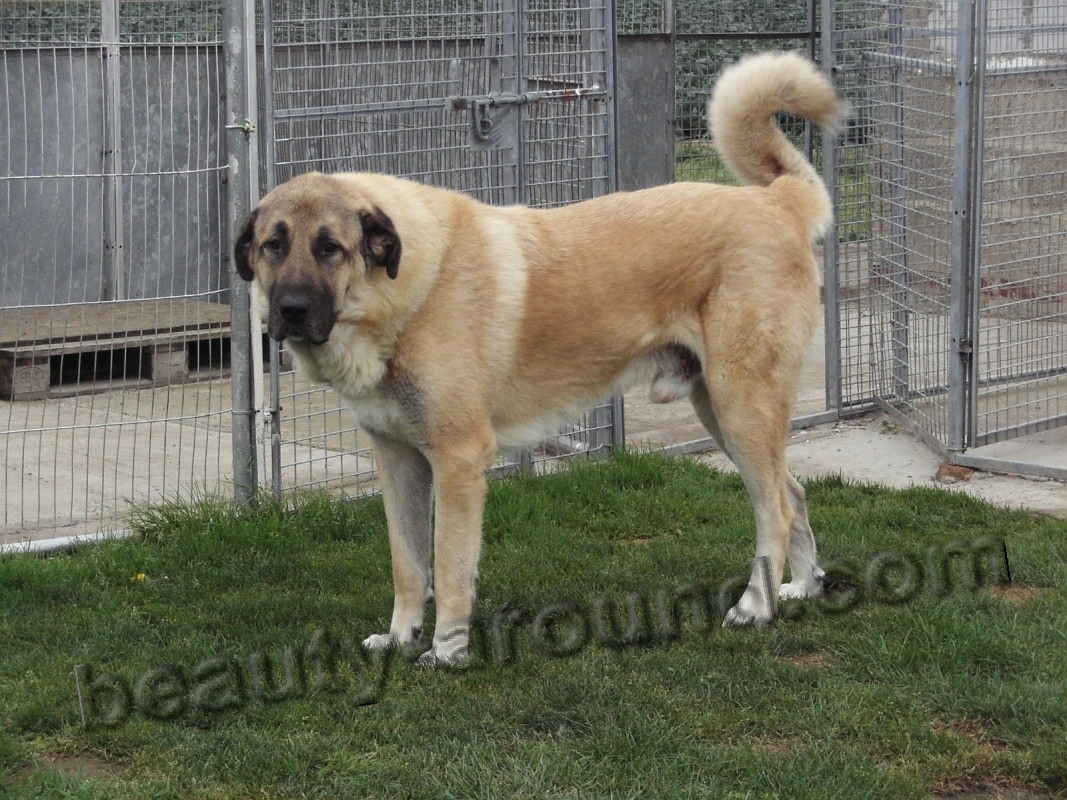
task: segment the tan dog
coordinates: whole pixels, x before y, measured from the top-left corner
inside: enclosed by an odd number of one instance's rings
[[[819,316],[819,278],[810,244],[831,222],[831,200],[818,174],[777,128],[772,115],[781,109],[832,126],[844,109],[832,87],[813,65],[796,54],[765,54],[745,60],[723,73],[708,107],[713,134],[726,163],[749,187],[679,184],[608,196],[553,210],[490,207],[462,194],[375,174],[302,175],[269,192],[249,218],[234,247],[238,272],[257,286],[272,338],[287,340],[300,369],[339,392],[375,445],[389,528],[395,595],[390,631],[365,640],[369,647],[419,644],[426,601],[436,592],[437,616],[432,645],[420,664],[461,663],[467,659],[488,470],[499,449],[537,442],[591,403],[642,380],[651,380],[653,399],[664,402],[688,396],[698,416],[738,467],[756,511],[757,559],[746,591],[723,624],[764,626],[775,617],[778,598],[817,596],[823,587],[802,488],[785,468],[784,449],[802,358]],[[788,559],[792,578],[774,597]]]

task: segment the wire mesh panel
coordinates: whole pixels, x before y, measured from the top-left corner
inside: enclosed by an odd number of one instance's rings
[[[1067,4],[1060,0],[1024,4],[990,1],[983,28],[984,70],[980,113],[980,177],[977,188],[979,249],[975,304],[978,326],[975,344],[977,385],[972,410],[976,446],[1067,423],[1067,65]]]
[[[1063,3],[1018,4],[1000,0],[956,6],[897,0],[893,2],[835,4],[830,47],[839,83],[854,105],[854,118],[844,140],[833,149],[841,245],[836,252],[840,347],[841,401],[844,408],[876,399],[906,416],[932,438],[955,451],[1067,422],[1067,341],[1063,313],[1065,286],[1065,190],[1067,186],[1067,85],[1064,81],[1067,17]]]
[[[946,440],[948,420],[948,363],[952,289],[955,134],[955,16],[950,10],[933,26],[928,7],[899,1],[886,9],[885,3],[849,4],[847,13],[837,15],[838,30],[851,32],[836,54],[839,82],[854,105],[854,117],[838,152],[839,216],[844,242],[838,254],[842,356],[842,401],[845,406],[877,397],[892,403],[938,440]]]
[[[129,503],[225,489],[230,447],[226,432],[231,388],[219,378],[229,361],[228,283],[221,264],[222,202],[220,9],[217,3],[167,0],[80,2],[29,1],[0,5],[0,238],[6,243],[0,261],[0,443],[5,469],[0,481],[0,535],[5,539],[85,532],[113,522]]]
[[[275,0],[266,6],[264,29],[269,43],[266,76],[268,186],[310,170],[383,172],[466,192],[487,203],[553,206],[605,194],[612,187],[610,79],[612,37],[608,5],[579,0],[496,0],[457,4],[443,0],[408,0],[387,4],[348,0]],[[334,394],[305,384],[298,374],[279,371],[273,393],[275,490],[324,485],[355,494],[376,490],[376,474],[368,441],[353,426]],[[605,447],[614,431],[610,405],[588,413],[537,454],[517,454],[499,465],[505,469]]]

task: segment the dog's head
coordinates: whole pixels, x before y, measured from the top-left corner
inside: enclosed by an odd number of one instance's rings
[[[311,173],[290,180],[269,193],[249,216],[235,242],[234,253],[237,272],[244,280],[257,282],[267,302],[267,329],[271,338],[322,344],[328,340],[347,297],[360,291],[362,284],[396,280],[400,269],[401,241],[392,220],[373,200],[334,176]]]

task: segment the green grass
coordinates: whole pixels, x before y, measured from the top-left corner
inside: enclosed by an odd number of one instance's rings
[[[495,797],[919,798],[999,786],[1019,797],[1050,797],[1067,792],[1067,525],[930,489],[896,492],[829,479],[809,485],[811,515],[825,558],[861,562],[891,549],[921,556],[930,545],[991,535],[1003,538],[1010,554],[1013,588],[920,595],[903,605],[867,601],[848,614],[829,615],[809,604],[803,614],[763,631],[685,628],[677,638],[615,649],[593,642],[568,659],[534,649],[523,630],[512,663],[488,661],[461,672],[416,670],[406,659],[394,662],[376,703],[357,706],[354,672],[340,689],[267,705],[253,696],[220,713],[187,708],[168,721],[133,713],[123,725],[82,727],[72,669],[79,664],[135,682],[149,668],[172,664],[188,678],[204,659],[225,655],[244,665],[254,652],[278,655],[287,644],[300,648],[322,627],[340,638],[384,630],[391,607],[390,573],[381,502],[339,505],[319,496],[302,497],[289,511],[269,506],[237,516],[224,503],[145,509],[134,520],[144,536],[46,558],[24,556],[0,558],[0,796],[15,798],[224,798]],[[555,475],[494,482],[488,503],[479,602],[483,617],[503,608],[535,611],[563,600],[581,605],[698,580],[713,586],[745,570],[753,547],[752,516],[741,482],[687,461],[628,455]]]

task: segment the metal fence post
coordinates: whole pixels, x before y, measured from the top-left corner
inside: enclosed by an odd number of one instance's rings
[[[121,141],[121,105],[120,40],[118,0],[101,0],[101,34],[103,59],[104,137],[103,169],[104,177],[104,264],[103,299],[122,300],[126,298],[124,258],[124,228]]]
[[[907,234],[905,143],[905,113],[904,70],[899,67],[903,54],[904,0],[892,0],[888,13],[890,53],[894,65],[887,130],[889,135],[890,205],[888,223],[889,232],[891,313],[890,330],[892,361],[892,393],[897,401],[906,401],[910,393],[911,331]]]
[[[981,281],[983,233],[983,192],[984,180],[986,105],[987,90],[986,79],[989,9],[987,0],[976,0],[974,21],[976,66],[975,70],[973,148],[971,190],[972,213],[969,227],[971,246],[969,294],[969,309],[971,324],[971,350],[968,376],[966,413],[968,438],[967,446],[975,446],[979,435],[978,408],[981,359],[977,356],[981,351]]]
[[[842,406],[842,394],[839,277],[838,249],[839,227],[836,213],[823,242],[823,258],[824,280],[823,292],[824,310],[824,375],[826,408],[839,414]],[[837,53],[835,35],[835,0],[821,0],[822,31],[821,36],[821,59],[823,68],[830,71],[831,77],[835,76]],[[824,134],[822,138],[823,148],[823,178],[831,197],[832,207],[838,209],[840,181],[838,158],[839,143],[836,136]]]
[[[236,273],[229,247],[250,210],[252,189],[256,168],[252,162],[251,137],[254,131],[249,88],[248,55],[254,52],[254,25],[248,25],[250,0],[226,0],[223,13],[226,71],[226,103],[225,116],[227,167],[226,217],[228,234],[223,255],[229,264],[231,315],[232,438],[234,498],[239,507],[254,499],[257,487],[256,414],[252,376],[252,320],[248,287]]]
[[[971,309],[973,214],[973,171],[975,118],[973,101],[976,72],[974,54],[974,0],[957,0],[956,79],[954,129],[954,168],[950,307],[949,388],[947,447],[950,451],[962,451],[968,445],[968,390],[972,365],[973,343]]]

